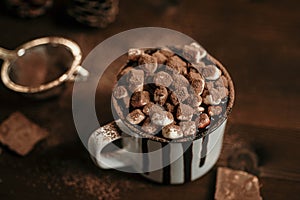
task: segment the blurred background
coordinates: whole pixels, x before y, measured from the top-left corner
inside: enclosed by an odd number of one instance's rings
[[[84,58],[97,45],[108,37],[129,29],[148,26],[161,27],[177,30],[195,39],[212,55],[224,64],[230,73],[235,84],[236,96],[234,108],[229,120],[222,153],[217,166],[230,166],[228,159],[233,153],[233,147],[250,149],[257,157],[254,173],[259,177],[262,186],[261,192],[264,199],[299,199],[295,191],[300,190],[300,155],[299,151],[300,139],[299,103],[300,97],[299,67],[300,61],[300,28],[299,1],[295,0],[284,1],[276,0],[230,0],[226,1],[216,0],[209,1],[195,0],[120,0],[119,5],[116,1],[106,0],[91,1],[77,0],[71,1],[65,0],[37,1],[31,4],[25,4],[20,0],[7,0],[0,3],[0,46],[9,49],[13,49],[30,40],[46,36],[62,36],[77,42],[81,48]],[[4,147],[0,145],[0,199],[134,199],[142,197],[146,199],[214,199],[216,167],[204,177],[194,182],[179,186],[162,186],[149,182],[134,174],[126,174],[112,170],[104,171],[96,168],[90,160],[87,152],[81,144],[73,123],[71,106],[72,84],[68,83],[64,92],[56,98],[42,101],[31,100],[9,90],[0,82],[0,123],[15,111],[20,111],[50,132],[50,136],[38,146],[29,156],[22,158],[12,153]],[[104,113],[110,112],[108,106],[97,111]],[[97,102],[102,105],[110,99]],[[103,122],[111,120],[108,115]],[[109,95],[109,90],[104,89],[105,94]]]

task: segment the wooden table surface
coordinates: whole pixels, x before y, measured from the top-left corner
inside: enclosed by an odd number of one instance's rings
[[[299,199],[300,183],[300,122],[299,118],[300,86],[299,76],[300,72],[300,16],[299,12],[300,2],[296,0],[285,1],[249,0],[209,1],[183,0],[176,6],[160,5],[159,0],[129,0],[120,2],[120,12],[116,22],[104,29],[93,29],[82,26],[67,19],[63,12],[63,3],[56,1],[56,9],[44,16],[31,20],[13,17],[1,7],[0,22],[0,46],[11,49],[34,38],[56,35],[72,39],[80,45],[85,56],[98,44],[105,39],[118,33],[133,28],[147,26],[165,27],[180,31],[195,39],[226,66],[234,81],[236,92],[236,101],[227,126],[222,154],[216,166],[209,173],[199,180],[179,186],[169,186],[154,184],[135,174],[128,174],[114,170],[102,170],[95,167],[89,158],[88,154],[78,138],[72,117],[71,102],[71,84],[59,97],[43,101],[34,101],[10,91],[0,84],[0,123],[14,111],[20,111],[33,121],[49,130],[50,136],[42,142],[26,157],[18,156],[0,145],[0,200],[33,199],[99,199],[103,198],[108,199],[213,199],[217,166],[228,166],[228,158],[236,146],[246,146],[253,150],[258,157],[258,173],[261,186],[261,193],[264,199]],[[100,108],[103,102],[97,101],[97,111],[106,114],[108,108]],[[108,121],[112,118],[108,114],[104,121]]]

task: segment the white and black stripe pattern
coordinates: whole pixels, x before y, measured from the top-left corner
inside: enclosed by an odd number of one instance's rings
[[[180,184],[194,180],[200,177],[210,170],[218,159],[221,150],[224,131],[226,122],[224,122],[220,127],[210,134],[204,137],[199,139],[192,142],[180,143],[170,143],[169,145],[166,143],[161,143],[147,139],[143,138],[141,144],[142,153],[146,153],[157,150],[161,148],[160,156],[155,158],[149,154],[144,154],[143,159],[143,169],[147,171],[155,166],[159,165],[162,167],[163,163],[168,163],[179,155],[182,155],[177,160],[166,166],[161,169],[144,173],[142,175],[147,178],[153,181],[165,184]]]
[[[216,162],[219,156],[221,150],[226,121],[224,121],[222,125],[208,135],[199,139],[190,142],[182,143],[163,143],[148,139],[149,138],[130,137],[122,137],[124,149],[113,154],[109,153],[110,156],[104,155],[101,152],[104,147],[112,141],[117,139],[121,139],[121,136],[112,137],[108,137],[106,131],[101,129],[92,134],[89,140],[89,150],[96,165],[102,168],[118,168],[122,166],[124,167],[129,165],[136,169],[136,172],[141,173],[145,177],[153,181],[165,184],[180,184],[191,181],[201,177],[211,169]],[[132,156],[129,152],[139,153]]]

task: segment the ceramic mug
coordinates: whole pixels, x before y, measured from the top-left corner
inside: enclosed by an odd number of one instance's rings
[[[208,58],[216,64],[222,71],[229,83],[229,98],[226,111],[226,115],[212,128],[205,133],[191,140],[173,142],[162,138],[154,137],[150,135],[142,135],[129,129],[128,124],[124,124],[120,119],[101,127],[91,134],[88,143],[89,151],[95,164],[101,168],[107,169],[111,168],[116,169],[130,166],[133,172],[139,173],[146,178],[159,183],[170,184],[180,184],[198,179],[208,172],[214,165],[219,157],[221,151],[223,138],[228,116],[232,108],[234,100],[234,90],[233,83],[229,74],[219,61],[208,55]],[[113,141],[122,140],[122,148],[112,151],[106,149]]]

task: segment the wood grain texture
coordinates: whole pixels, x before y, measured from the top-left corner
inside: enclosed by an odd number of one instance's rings
[[[227,160],[234,146],[241,144],[252,147],[258,157],[259,178],[262,185],[261,192],[264,199],[298,199],[299,195],[295,192],[300,190],[299,178],[300,170],[300,123],[299,119],[300,83],[298,78],[300,70],[300,28],[299,1],[295,0],[286,1],[250,0],[209,1],[181,0],[177,6],[160,5],[159,1],[126,0],[120,2],[120,13],[115,23],[102,30],[87,28],[65,17],[63,7],[67,1],[56,1],[55,10],[37,19],[27,20],[13,17],[0,6],[0,46],[11,49],[31,39],[51,35],[65,36],[77,42],[81,47],[85,56],[99,43],[105,39],[127,29],[144,26],[159,26],[178,30],[192,37],[205,47],[209,52],[226,66],[234,81],[236,92],[236,102],[227,127],[222,153],[217,166],[201,179],[181,186],[163,186],[152,183],[135,174],[127,174],[113,170],[103,171],[94,166],[77,135],[72,118],[71,101],[72,84],[67,85],[67,89],[61,96],[45,101],[34,101],[9,91],[0,82],[0,122],[16,111],[20,111],[33,121],[50,131],[49,138],[37,146],[31,154],[24,158],[19,157],[1,145],[0,164],[0,199],[10,200],[29,199],[98,199],[84,190],[80,191],[64,182],[62,178],[76,176],[84,180],[84,177],[91,176],[103,181],[104,187],[114,184],[119,188],[117,195],[122,199],[194,199],[214,199],[216,167],[228,165]],[[103,107],[102,105],[110,105],[110,92],[112,85],[111,79],[104,75],[96,96],[96,108],[100,115],[105,112],[100,123],[111,121],[110,106]]]

